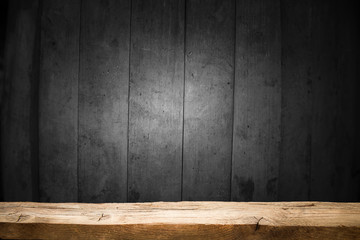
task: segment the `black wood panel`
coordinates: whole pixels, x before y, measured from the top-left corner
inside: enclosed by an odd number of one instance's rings
[[[277,200],[278,173],[280,152],[280,140],[281,86],[281,57],[280,2],[263,0],[243,0],[237,1],[236,30],[236,48],[234,118],[232,180],[232,200],[239,201],[272,201]]]
[[[39,152],[40,196],[41,201],[53,202],[74,201],[78,200],[77,164],[78,112],[78,86],[79,52],[80,8],[80,0],[56,0],[52,1],[43,1],[41,28],[41,57],[39,101]]]
[[[230,194],[231,156],[233,105],[234,59],[235,24],[235,2],[231,0],[214,0],[208,1],[188,0],[186,7],[186,44],[185,73],[184,140],[183,159],[184,163],[183,172],[183,200],[230,200]]]
[[[184,62],[184,0],[151,0],[147,1],[133,0],[132,4],[130,73],[129,128],[128,189],[128,201],[136,201],[181,200],[182,138]]]
[[[6,79],[0,84],[1,124],[1,190],[4,200],[36,200],[56,202],[76,201],[95,202],[206,200],[260,201],[293,200],[360,201],[360,179],[358,106],[359,52],[359,7],[350,1],[232,0],[89,0],[61,1],[15,0],[10,2],[4,66]]]
[[[85,202],[124,202],[127,198],[127,140],[128,116],[129,55],[130,27],[130,0],[124,0],[90,0],[82,2],[80,56],[79,107],[79,200]]]
[[[312,47],[313,31],[313,1],[292,1],[284,0],[281,5],[282,15],[281,21],[282,49],[282,95],[281,118],[282,141],[281,150],[281,156],[279,168],[279,199],[284,201],[291,200],[308,200],[310,196],[310,189],[311,173],[310,169],[311,161],[311,155],[312,135],[311,131],[312,111],[312,102],[313,96],[312,87],[315,76],[316,67],[313,65],[316,60]]]
[[[360,147],[358,137],[358,133],[356,129],[359,125],[359,121],[355,120],[359,110],[359,102],[355,102],[359,92],[358,83],[360,79],[359,68],[359,58],[360,54],[359,47],[360,38],[359,33],[360,29],[359,18],[359,5],[354,1],[343,5],[341,1],[337,1],[336,7],[337,11],[336,15],[338,19],[336,30],[337,36],[337,48],[336,52],[337,58],[337,80],[340,81],[337,94],[338,96],[337,110],[339,115],[337,125],[338,129],[337,138],[338,143],[335,169],[336,173],[335,186],[335,201],[360,201],[360,188],[358,183],[360,183],[360,158],[356,156],[356,152]]]
[[[316,55],[315,69],[316,77],[313,83],[312,133],[311,186],[311,192],[310,199],[328,201],[355,200],[359,195],[358,186],[359,182],[359,159],[355,160],[355,149],[358,147],[354,145],[356,137],[355,132],[355,113],[359,110],[355,110],[355,84],[358,79],[358,70],[359,66],[356,60],[358,53],[356,41],[358,30],[356,21],[356,13],[357,7],[353,4],[346,5],[339,1],[331,1],[324,3],[314,3],[312,20],[314,25],[313,34],[313,44],[312,48]]]
[[[38,200],[38,169],[37,162],[38,156],[37,121],[38,117],[37,110],[37,98],[39,63],[39,31],[40,27],[38,18],[39,16],[39,0],[33,0],[29,1],[21,0],[9,1],[9,18],[7,29],[5,56],[4,66],[5,74],[4,82],[1,83],[3,88],[1,95],[1,160],[3,199],[6,201],[33,201]]]

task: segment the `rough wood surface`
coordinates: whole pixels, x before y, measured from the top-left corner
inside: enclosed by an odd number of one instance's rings
[[[78,86],[79,52],[80,0],[58,0],[54,1],[43,1],[41,28],[41,59],[39,95],[39,176],[40,200],[53,202],[62,201],[77,201],[78,197],[77,168],[78,111]]]
[[[107,1],[97,0],[82,1],[80,53],[79,106],[79,169],[78,173],[79,185],[79,201],[90,202],[124,202],[127,198],[127,144],[128,110],[129,59],[130,25],[130,0],[124,0],[120,1],[116,0]]]
[[[311,129],[312,107],[312,85],[315,77],[314,52],[311,47],[313,31],[312,10],[313,1],[309,0],[299,1],[283,0],[282,3],[281,39],[282,43],[282,95],[281,118],[282,139],[281,148],[281,155],[279,167],[279,200],[309,200],[310,194],[311,170],[310,172],[311,156],[311,146],[312,138]]]
[[[360,166],[359,157],[354,155],[359,145],[356,141],[356,125],[355,115],[359,106],[355,106],[355,99],[357,94],[356,83],[359,76],[359,49],[358,44],[359,40],[358,8],[355,2],[344,4],[339,0],[322,2],[312,1],[300,1],[282,0],[282,7],[282,136],[282,141],[279,180],[279,200],[307,200],[354,201],[359,200]]]
[[[39,12],[38,8],[39,4],[39,0],[15,0],[9,1],[9,8],[6,38],[5,58],[4,65],[5,76],[4,81],[0,83],[4,88],[0,107],[1,111],[1,148],[1,181],[3,192],[3,198],[7,201],[17,201],[22,200],[33,201],[38,199],[38,184],[37,180],[38,172],[37,166],[38,152],[37,126],[38,112],[37,106],[39,57],[39,33],[40,28],[38,20]]]
[[[357,99],[359,90],[359,4],[337,0],[323,1],[301,0],[112,0],[7,0],[9,5],[6,48],[4,92],[0,93],[1,127],[0,191],[6,201],[92,202],[206,200],[260,201],[293,200],[360,201],[360,129]]]
[[[360,192],[359,184],[360,178],[359,160],[355,155],[355,149],[360,147],[356,141],[355,126],[359,124],[355,122],[355,114],[359,111],[355,104],[355,96],[359,94],[354,85],[359,78],[359,63],[358,59],[359,53],[358,41],[359,31],[358,25],[353,24],[357,19],[359,8],[354,3],[344,4],[339,1],[327,1],[325,5],[315,1],[313,8],[313,36],[312,49],[316,52],[315,77],[313,83],[312,130],[312,138],[311,185],[310,199],[317,200],[340,201],[344,199],[353,200],[359,200]]]
[[[226,0],[219,0],[203,1],[193,0],[186,3],[186,35],[185,80],[184,120],[183,173],[183,200],[230,200],[231,156],[233,103],[234,62],[235,16],[234,1]]]
[[[360,203],[304,202],[249,203],[233,202],[169,202],[109,204],[48,203],[16,202],[1,202],[0,207],[0,238],[45,238],[58,239],[62,238],[111,239],[238,239],[360,239]]]
[[[278,170],[279,166],[280,148],[281,75],[280,1],[254,0],[237,1],[236,49],[234,114],[232,180],[232,200],[239,201],[272,201],[277,200]]]
[[[338,83],[337,88],[338,100],[337,107],[338,115],[337,126],[338,130],[337,141],[337,153],[334,159],[335,163],[335,197],[334,201],[360,201],[360,156],[355,153],[360,150],[359,132],[355,132],[359,130],[359,118],[360,100],[355,98],[359,97],[359,85],[360,73],[359,69],[360,63],[360,48],[358,43],[360,42],[360,26],[359,3],[352,1],[348,4],[343,4],[338,0],[337,10],[338,20],[337,29],[339,32],[337,42],[337,64],[338,72],[337,79]]]
[[[128,193],[128,201],[156,201],[160,200],[171,201],[181,200],[181,169],[183,112],[184,52],[184,24],[184,0],[143,1],[135,0],[132,3],[131,36],[129,122]]]

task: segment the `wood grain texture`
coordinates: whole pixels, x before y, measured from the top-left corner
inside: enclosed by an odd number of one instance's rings
[[[6,38],[5,34],[4,34],[0,36],[0,166],[2,166],[1,158],[2,158],[1,152],[2,144],[1,144],[3,140],[1,132],[2,132],[2,127],[3,117],[2,117],[4,113],[2,111],[4,98],[3,100],[4,93],[5,71],[5,48]],[[0,29],[3,29],[3,32],[6,32],[8,19],[8,2],[6,1],[0,1]],[[0,171],[0,201],[4,201],[3,196],[3,174],[1,169]]]
[[[359,80],[359,5],[348,1],[274,0],[73,0],[3,0],[1,4],[9,2],[4,83],[0,81],[1,131],[1,148],[0,200],[65,202],[69,201],[100,202],[194,200],[272,201],[277,200],[305,200],[360,201],[360,152],[358,104]]]
[[[79,38],[80,16],[80,0],[56,0],[52,1],[43,1],[41,28],[41,72],[39,92],[39,152],[40,197],[41,201],[55,202],[74,201],[78,201],[77,162],[78,114],[78,81],[79,59]]]
[[[358,112],[360,108],[360,101],[356,101],[356,96],[358,98],[360,73],[359,69],[360,57],[360,48],[358,43],[360,42],[360,22],[359,16],[360,6],[354,2],[347,4],[343,4],[338,0],[336,5],[338,21],[337,26],[338,35],[337,38],[337,57],[338,81],[340,81],[340,85],[338,88],[338,103],[337,107],[340,118],[338,120],[339,135],[337,136],[338,140],[336,170],[335,190],[336,192],[336,201],[360,201],[360,165],[359,156],[356,156],[356,151],[360,150],[359,133],[355,129],[359,129]]]
[[[1,162],[3,199],[7,201],[26,201],[37,200],[38,196],[37,169],[37,100],[39,53],[39,40],[38,33],[40,28],[38,20],[39,1],[35,0],[28,1],[22,0],[9,1],[9,20],[7,28],[7,34],[5,54],[5,75],[4,82],[1,83],[4,89],[1,95],[2,99],[1,104]]]
[[[311,171],[311,150],[312,134],[311,130],[312,110],[312,101],[313,97],[312,88],[312,83],[316,77],[314,73],[316,70],[314,65],[315,57],[312,47],[313,26],[312,25],[312,1],[295,1],[282,0],[281,5],[282,10],[281,33],[282,64],[281,79],[282,87],[281,91],[282,95],[281,118],[281,155],[279,169],[279,200],[309,200],[310,195]]]
[[[125,202],[127,197],[127,143],[128,107],[129,59],[130,23],[130,0],[118,0],[91,0],[82,2],[81,33],[79,97],[79,200],[86,202]]]
[[[314,96],[313,107],[312,143],[311,186],[311,199],[322,200],[340,201],[346,199],[359,199],[359,187],[352,184],[359,183],[359,165],[355,155],[356,143],[354,129],[355,111],[355,83],[358,76],[359,63],[356,59],[359,53],[357,44],[358,32],[357,25],[353,23],[356,19],[357,6],[351,4],[340,6],[340,1],[330,1],[323,4],[315,4],[313,21],[315,26],[313,47],[316,51],[317,63],[316,61],[317,78],[313,85]]]
[[[279,1],[253,0],[243,0],[236,3],[237,10],[236,23],[236,47],[234,119],[232,178],[232,200],[239,201],[266,201],[277,200],[277,195],[280,138],[281,82],[280,6]]]
[[[66,238],[87,239],[96,239],[100,238],[113,239],[241,239],[360,239],[360,203],[352,203],[306,202],[256,203],[212,202],[168,202],[113,204],[81,204],[71,203],[65,204],[2,202],[0,206],[0,238],[41,238],[62,239]]]
[[[337,90],[338,84],[337,80],[336,45],[336,35],[333,33],[336,28],[336,17],[332,17],[335,13],[335,7],[330,0],[325,4],[314,4],[313,10],[314,14],[314,36],[312,49],[317,49],[316,54],[317,61],[314,65],[316,70],[316,79],[313,83],[313,104],[312,113],[313,117],[312,128],[312,150],[311,173],[312,177],[311,186],[311,199],[315,199],[319,200],[324,199],[335,200],[335,190],[334,186],[335,180],[335,165],[338,158],[336,150],[338,129],[337,126],[338,113],[337,104]]]
[[[130,83],[129,149],[128,172],[128,200],[132,201],[181,200],[181,171],[183,96],[184,66],[184,44],[184,0],[155,0],[147,1],[133,0],[132,5]]]
[[[184,124],[183,189],[183,200],[230,200],[231,155],[233,103],[234,61],[234,46],[235,2],[231,0],[193,1],[189,0],[186,7],[186,23],[185,96]]]

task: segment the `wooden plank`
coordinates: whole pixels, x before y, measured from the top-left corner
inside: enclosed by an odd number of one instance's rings
[[[189,0],[186,7],[186,25],[185,96],[184,117],[183,196],[183,200],[230,200],[230,195],[232,126],[233,108],[234,55],[235,3],[231,0],[215,0],[207,1]]]
[[[337,136],[336,120],[337,116],[336,81],[337,77],[336,60],[336,35],[334,29],[336,29],[336,17],[333,16],[335,10],[331,1],[322,4],[318,3],[314,4],[313,11],[314,16],[312,20],[314,27],[314,37],[311,49],[315,50],[317,61],[314,65],[316,70],[316,79],[313,83],[312,132],[311,188],[310,199],[327,199],[331,201],[335,200],[334,176],[335,168],[334,164],[337,160],[336,152]]]
[[[2,166],[1,156],[2,143],[1,145],[2,139],[2,133],[1,135],[2,129],[3,115],[4,113],[2,112],[3,106],[4,83],[5,81],[5,53],[6,33],[8,18],[8,1],[0,1],[0,29],[2,29],[2,33],[4,33],[0,35],[0,166]],[[4,201],[3,198],[3,174],[1,169],[0,174],[0,201]]]
[[[37,98],[39,55],[39,28],[38,13],[39,1],[35,0],[30,1],[20,0],[9,1],[9,16],[8,20],[4,67],[5,73],[4,82],[1,83],[3,88],[1,104],[1,162],[3,199],[7,201],[34,201],[38,199],[37,172],[37,151],[38,147],[37,142]]]
[[[280,138],[281,82],[281,59],[280,54],[281,50],[280,17],[280,6],[279,1],[254,0],[237,1],[236,43],[235,88],[234,111],[233,155],[232,192],[232,200],[241,201],[269,201],[277,199],[277,194]]]
[[[360,48],[359,49],[360,36],[359,32],[360,26],[358,13],[360,9],[359,5],[352,1],[348,4],[344,4],[338,0],[336,5],[338,21],[337,28],[338,33],[337,38],[337,48],[338,80],[341,84],[338,88],[338,109],[340,117],[337,124],[339,131],[337,151],[339,151],[336,167],[336,178],[335,185],[336,201],[360,201],[360,158],[356,156],[356,152],[360,147],[358,136],[356,132],[356,128],[359,122],[356,119],[356,115],[358,115],[359,103],[355,101],[360,89],[355,86],[359,80]]]
[[[64,204],[4,202],[0,202],[0,238],[32,238],[41,239],[48,238],[53,239],[76,238],[96,239],[100,238],[113,239],[343,239],[360,239],[360,203],[300,202],[245,203],[239,202],[167,202],[112,204],[86,204],[72,203]]]
[[[360,46],[359,48],[360,36],[359,32],[360,26],[359,16],[360,6],[355,1],[348,4],[344,4],[339,0],[336,6],[338,19],[337,29],[338,33],[338,48],[337,52],[338,60],[338,80],[340,84],[338,91],[339,98],[338,103],[339,115],[338,124],[339,132],[337,148],[339,152],[336,165],[336,178],[335,185],[336,201],[360,201],[360,156],[355,152],[360,150],[359,131],[359,118],[358,109],[360,109],[359,88],[359,83],[360,73],[359,69],[360,57]]]
[[[359,28],[360,30],[359,17],[360,6],[353,1],[348,4],[344,4],[339,0],[335,4],[338,19],[337,26],[337,66],[338,70],[337,79],[338,83],[337,88],[338,101],[337,106],[338,112],[337,127],[339,133],[337,137],[337,151],[338,151],[335,168],[335,197],[336,201],[360,201],[360,162],[356,152],[360,147],[358,138],[359,134],[355,132],[359,122],[356,118],[358,116],[359,102],[355,101],[360,89],[357,85],[359,81],[360,73],[359,69],[360,63],[360,50],[359,45],[360,39]]]
[[[184,0],[155,0],[147,1],[133,0],[132,5],[130,82],[129,139],[128,184],[128,201],[134,201],[181,200],[182,138],[184,61],[184,41]]]
[[[40,200],[53,202],[78,201],[77,164],[78,110],[78,86],[79,52],[80,0],[55,0],[53,1],[43,1],[42,18],[41,24],[42,28],[41,37],[41,70],[39,97],[39,150]]]
[[[350,2],[344,5],[340,0],[334,1],[335,14],[332,14],[332,18],[336,17],[336,43],[334,51],[335,55],[335,67],[337,71],[336,78],[336,83],[334,87],[337,104],[332,109],[336,111],[336,119],[334,119],[336,131],[336,154],[334,157],[334,168],[332,177],[330,179],[333,183],[335,201],[360,201],[360,162],[355,153],[360,146],[355,144],[358,137],[355,131],[357,124],[356,117],[359,108],[359,104],[356,105],[356,98],[359,89],[356,89],[356,84],[359,79],[359,54],[360,56],[359,45],[360,37],[359,32],[358,13],[360,9],[359,5],[354,2]]]
[[[311,131],[312,109],[312,83],[316,77],[314,73],[315,52],[312,48],[312,38],[313,34],[312,21],[312,1],[292,1],[284,0],[281,2],[282,14],[281,26],[282,58],[282,68],[281,72],[282,84],[281,128],[281,155],[279,169],[279,200],[309,200],[310,194],[311,170],[310,172],[311,158],[311,146],[312,138]]]
[[[92,0],[82,2],[81,39],[79,94],[79,200],[86,202],[121,202],[126,201],[127,195],[127,143],[128,109],[129,61],[130,19],[130,1],[126,0],[119,1],[115,0],[108,1]]]
[[[358,55],[358,25],[356,25],[357,13],[358,8],[354,4],[349,4],[339,7],[344,4],[337,1],[332,1],[321,4],[316,4],[314,8],[314,24],[315,24],[313,49],[317,50],[317,78],[314,84],[313,121],[312,161],[311,170],[312,180],[311,199],[336,201],[347,200],[359,200],[359,165],[355,155],[356,147],[355,121],[355,114],[358,110],[355,106],[355,97],[358,93],[355,89],[355,85],[358,80],[358,70],[359,66]]]

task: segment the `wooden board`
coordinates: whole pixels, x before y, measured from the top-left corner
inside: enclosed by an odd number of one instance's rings
[[[39,98],[39,152],[40,200],[42,201],[55,202],[78,201],[77,165],[78,113],[78,86],[79,52],[80,8],[80,0],[56,0],[52,1],[43,1],[41,28],[42,26],[41,39],[41,68]]]
[[[183,110],[184,50],[184,1],[180,0],[145,1],[135,0],[132,2],[131,45],[129,119],[129,147],[128,170],[128,200],[132,202],[136,201],[181,200],[181,169]]]
[[[312,25],[312,1],[291,1],[287,0],[282,2],[281,38],[282,46],[282,69],[281,73],[282,83],[281,129],[282,133],[281,138],[281,155],[279,169],[279,200],[309,200],[310,194],[311,170],[311,155],[312,135],[311,131],[312,109],[312,85],[316,77],[314,64],[315,60],[312,45],[313,26]]]
[[[355,1],[348,4],[344,4],[339,0],[336,6],[338,22],[337,27],[338,35],[337,39],[338,79],[339,83],[338,90],[338,105],[337,105],[339,117],[338,122],[339,135],[337,136],[338,140],[336,164],[336,176],[335,185],[336,201],[360,201],[360,156],[355,152],[360,150],[359,131],[359,116],[358,112],[360,108],[359,94],[359,85],[360,73],[359,69],[360,57],[360,46],[359,48],[360,36],[359,32],[360,26],[359,16],[360,6]]]
[[[80,57],[79,106],[79,201],[90,202],[124,202],[127,198],[127,144],[128,110],[129,59],[130,21],[130,0],[112,0],[108,1],[92,0],[82,2]]]
[[[35,0],[30,1],[20,0],[9,1],[9,18],[6,35],[7,34],[4,65],[5,69],[5,79],[1,84],[3,88],[1,104],[1,162],[3,199],[7,201],[34,201],[38,199],[37,164],[38,153],[37,136],[37,92],[39,72],[38,73],[39,63],[39,10],[38,12],[39,1]]]
[[[5,47],[6,39],[5,34],[1,34],[3,35],[0,35],[0,166],[2,166],[1,158],[2,158],[1,152],[2,146],[2,141],[3,141],[1,132],[3,131],[1,125],[2,127],[3,117],[2,117],[4,113],[2,112],[4,99],[3,98],[4,91],[5,73],[5,68],[4,64],[5,58]],[[0,28],[3,29],[3,33],[6,32],[8,19],[8,2],[6,1],[0,1]],[[1,170],[0,172],[0,201],[4,201],[3,198],[3,174]]]
[[[356,159],[355,152],[359,146],[355,145],[356,141],[355,126],[355,115],[358,110],[355,106],[355,98],[357,94],[355,86],[358,76],[359,63],[357,59],[358,53],[358,26],[356,22],[358,8],[353,4],[344,5],[339,1],[331,1],[324,4],[315,4],[314,9],[314,38],[313,49],[317,49],[317,78],[314,83],[313,122],[312,129],[313,139],[312,143],[311,188],[311,199],[322,200],[340,201],[346,199],[359,200],[359,194],[359,159]]]
[[[335,165],[338,160],[337,153],[337,119],[338,113],[336,92],[337,88],[336,51],[336,35],[333,33],[336,28],[336,17],[332,17],[335,13],[335,7],[330,1],[325,4],[314,4],[313,11],[314,17],[313,21],[314,27],[314,36],[312,49],[317,49],[316,56],[318,60],[315,65],[316,73],[316,79],[313,84],[313,102],[312,115],[313,119],[312,126],[312,150],[311,173],[312,178],[311,187],[311,199],[315,199],[320,200],[324,199],[335,200],[335,192],[334,183]]]
[[[303,202],[254,203],[228,202],[167,202],[112,204],[97,204],[61,203],[57,204],[41,203],[1,202],[0,207],[0,238],[34,238],[39,239],[48,238],[53,239],[76,238],[96,239],[100,238],[113,239],[264,239],[360,239],[360,203]]]
[[[281,51],[280,18],[280,1],[255,0],[243,0],[236,3],[237,14],[236,31],[236,48],[234,118],[232,177],[232,200],[239,201],[266,201],[277,200],[278,171],[280,152],[280,122],[281,100],[281,60],[280,55]]]
[[[231,165],[232,123],[233,113],[234,52],[235,30],[235,11],[234,0],[217,0],[207,1],[189,0],[186,7],[186,24],[185,93],[184,119],[183,180],[183,200],[230,200]]]
[[[359,47],[359,4],[334,0],[329,1],[253,0],[118,0],[59,1],[14,0],[10,2],[5,56],[6,79],[0,85],[1,129],[1,150],[0,199],[60,202],[73,201],[93,202],[171,200],[232,200],[236,201],[307,200],[360,201],[359,123],[358,112]]]

